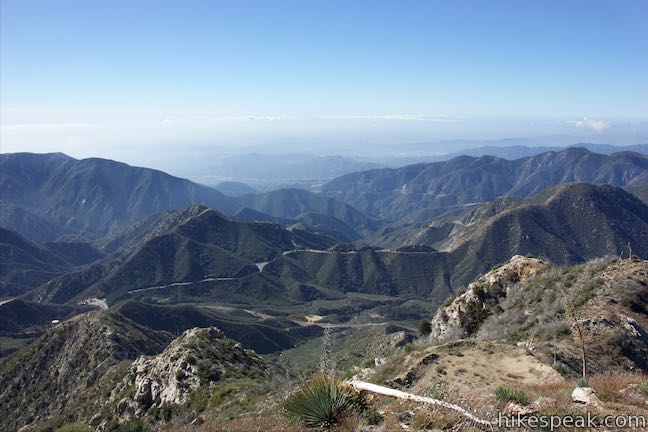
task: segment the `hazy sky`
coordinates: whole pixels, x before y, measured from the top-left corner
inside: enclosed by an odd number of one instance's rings
[[[580,1],[377,1],[187,1],[64,1],[1,0],[1,151],[63,151],[79,156],[112,156],[126,150],[144,159],[150,150],[172,151],[216,147],[226,151],[246,146],[264,149],[287,147],[325,151],[328,145],[389,144],[457,138],[488,139],[515,136],[547,136],[615,143],[648,142],[648,0]]]

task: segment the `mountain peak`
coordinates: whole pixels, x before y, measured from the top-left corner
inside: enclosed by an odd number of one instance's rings
[[[585,147],[577,145],[573,146],[567,147],[559,152],[559,153],[572,154],[587,154],[592,153],[590,150]]]
[[[77,232],[86,238],[93,239],[117,233],[137,221],[160,212],[178,209],[197,203],[231,214],[241,207],[236,201],[213,188],[202,185],[155,170],[130,166],[123,163],[97,158],[78,160],[59,155],[19,154],[9,154],[1,157],[0,183],[3,193],[2,200],[36,215],[64,232]]]
[[[193,392],[202,387],[213,387],[218,382],[232,377],[264,375],[270,368],[254,351],[246,350],[236,341],[226,338],[223,332],[214,326],[206,328],[195,328],[187,330],[179,337],[171,342],[163,352],[152,357],[144,356],[140,357],[133,363],[127,376],[121,385],[113,393],[112,399],[117,402],[116,413],[118,417],[142,416],[150,410],[170,405],[179,405],[185,403]],[[131,393],[133,397],[123,397]]]
[[[167,333],[157,332],[137,324],[116,313],[108,312],[87,312],[54,326],[26,348],[11,355],[0,370],[0,416],[5,427],[24,425],[35,420],[43,420],[59,413],[70,406],[92,410],[92,405],[98,402],[98,398],[88,397],[88,393],[103,375],[113,372],[123,360],[133,360],[142,354],[154,354],[161,351],[171,338]],[[25,388],[38,389],[38,391],[25,391]]]

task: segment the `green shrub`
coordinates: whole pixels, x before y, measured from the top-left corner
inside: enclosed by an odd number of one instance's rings
[[[450,306],[455,299],[457,297],[453,296],[448,296],[450,297],[447,297],[441,307],[441,308],[445,308],[449,306]]]
[[[645,382],[640,383],[637,387],[638,390],[643,396],[648,397],[648,381],[643,381]]]
[[[431,323],[427,320],[424,319],[419,322],[418,328],[418,332],[419,336],[426,336],[430,334],[432,330],[432,328]]]
[[[71,423],[73,424],[68,424],[56,429],[56,432],[91,432],[92,430],[90,427],[84,424],[80,423]]]
[[[564,376],[569,374],[569,369],[562,363],[557,363],[554,365],[554,369],[559,373]]]
[[[314,428],[331,427],[339,423],[346,415],[363,413],[366,408],[366,403],[362,395],[350,387],[326,375],[320,375],[302,388],[285,402],[284,409],[288,417],[299,420],[308,427]]]
[[[466,306],[466,313],[463,319],[462,325],[468,335],[474,334],[479,328],[482,323],[487,317],[487,313],[481,303],[477,301],[469,301]]]
[[[521,405],[528,405],[529,401],[529,398],[526,392],[517,389],[513,389],[504,385],[502,385],[495,390],[494,395],[496,401],[501,402],[513,402],[517,403]]]
[[[148,432],[151,428],[141,420],[131,420],[123,423],[116,429],[116,432]]]
[[[577,386],[582,388],[586,388],[590,387],[590,385],[587,379],[585,378],[580,378],[578,381]]]

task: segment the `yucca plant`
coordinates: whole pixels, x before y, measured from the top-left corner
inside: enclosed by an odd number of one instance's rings
[[[589,381],[585,378],[580,378],[578,381],[577,386],[581,388],[586,388],[590,387],[590,385]]]
[[[68,424],[56,429],[56,432],[91,432],[94,430],[93,429],[86,425],[81,423],[71,423],[73,424]]]
[[[521,390],[513,389],[509,387],[502,385],[495,390],[494,395],[496,401],[501,402],[513,402],[517,403],[521,405],[527,405],[529,402],[529,398],[526,392]]]
[[[284,403],[284,410],[289,417],[299,420],[308,427],[315,428],[328,428],[340,423],[344,416],[351,413],[362,413],[366,408],[366,403],[362,395],[349,386],[329,376],[322,374],[304,386]]]
[[[146,432],[150,429],[145,423],[140,420],[129,420],[119,426],[117,430],[119,432]]]
[[[638,390],[643,396],[648,397],[648,381],[643,381],[645,382],[640,383],[637,387]]]

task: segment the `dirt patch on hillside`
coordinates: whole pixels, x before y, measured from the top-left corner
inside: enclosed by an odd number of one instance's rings
[[[419,352],[412,353],[404,360],[402,371],[391,383],[395,386],[408,388],[415,394],[425,395],[442,385],[462,393],[490,395],[500,384],[515,387],[565,381],[557,371],[539,361],[522,348],[504,344],[485,342],[462,341],[449,343],[442,345],[429,347]]]

